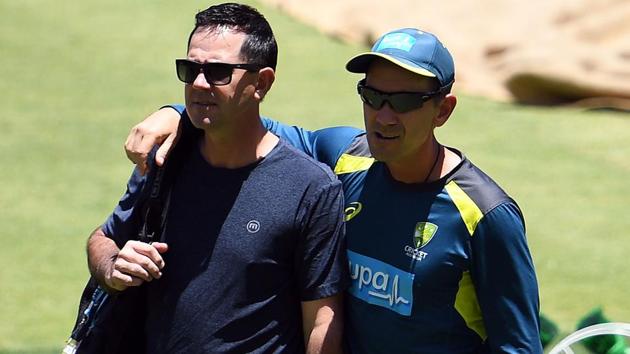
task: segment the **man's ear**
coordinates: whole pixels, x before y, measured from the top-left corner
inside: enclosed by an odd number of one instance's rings
[[[266,67],[259,70],[258,80],[256,86],[255,97],[259,100],[263,100],[267,93],[271,88],[273,83],[275,80],[275,72],[271,67]]]
[[[449,93],[440,102],[438,115],[434,119],[434,127],[440,127],[445,124],[451,115],[454,110],[457,103],[457,99],[455,95]]]

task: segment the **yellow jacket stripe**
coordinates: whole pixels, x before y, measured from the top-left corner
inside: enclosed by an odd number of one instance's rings
[[[453,181],[450,181],[445,187],[448,193],[458,209],[463,220],[471,236],[473,235],[477,225],[484,215],[479,208],[471,198]]]
[[[369,169],[374,162],[374,158],[368,157],[357,156],[353,156],[348,154],[342,154],[339,158],[335,166],[334,173],[338,175],[343,174],[351,173],[365,170]]]
[[[482,340],[486,340],[487,336],[482,314],[477,299],[474,286],[469,271],[465,271],[459,283],[459,289],[457,293],[454,306],[464,320],[467,326],[468,327],[479,335]]]

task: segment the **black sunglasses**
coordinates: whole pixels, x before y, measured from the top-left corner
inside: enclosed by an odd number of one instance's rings
[[[180,81],[191,85],[202,71],[205,78],[208,83],[217,86],[226,85],[230,83],[232,78],[233,70],[237,68],[246,70],[251,72],[256,71],[262,68],[262,65],[252,64],[233,64],[216,62],[204,63],[199,63],[186,59],[176,59],[176,65],[177,75]]]
[[[383,92],[368,86],[365,84],[366,80],[362,78],[357,85],[357,90],[363,102],[365,103],[375,110],[381,109],[386,102],[390,104],[389,105],[396,113],[405,113],[422,107],[425,102],[438,95],[443,91],[441,90],[426,93],[410,92]]]

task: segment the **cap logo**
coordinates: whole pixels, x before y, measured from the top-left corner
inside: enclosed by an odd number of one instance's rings
[[[384,36],[377,46],[377,47],[372,50],[376,52],[386,49],[397,49],[405,51],[409,53],[417,40],[411,35],[404,33],[392,33]]]

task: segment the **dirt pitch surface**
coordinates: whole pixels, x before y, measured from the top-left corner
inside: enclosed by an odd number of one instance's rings
[[[374,0],[319,0],[315,1],[293,0],[263,0],[267,5],[272,5],[327,34],[348,41],[369,45],[381,34],[391,29],[403,27],[417,27],[437,34],[451,51],[456,61],[456,90],[470,94],[505,100],[544,105],[571,104],[588,107],[616,108],[630,111],[630,0],[483,0],[427,1],[399,0],[378,1]]]

